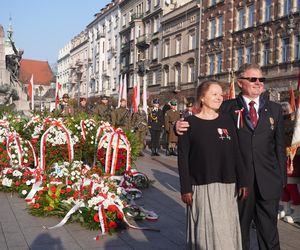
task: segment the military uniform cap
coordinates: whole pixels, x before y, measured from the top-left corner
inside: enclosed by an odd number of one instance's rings
[[[108,100],[110,98],[108,96],[104,95],[101,97],[101,100]]]
[[[80,102],[88,100],[84,97],[80,97]]]
[[[175,106],[177,105],[177,101],[173,99],[170,101],[170,105]]]
[[[64,94],[63,97],[64,98],[69,98],[69,95],[68,94]]]
[[[156,98],[154,99],[153,99],[152,103],[155,104],[159,104],[159,100],[160,99]]]
[[[190,102],[185,105],[188,107],[193,107],[193,103],[191,102]]]

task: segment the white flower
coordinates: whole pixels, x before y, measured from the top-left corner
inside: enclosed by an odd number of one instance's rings
[[[29,162],[28,161],[27,159],[24,159],[24,162],[25,164]]]
[[[12,180],[6,177],[2,180],[2,185],[4,186],[11,187],[12,183]]]
[[[15,177],[19,177],[23,175],[22,174],[20,171],[16,170],[13,171],[13,176]]]
[[[27,180],[26,183],[27,186],[31,185],[31,181],[29,180]]]
[[[27,190],[22,190],[22,193],[21,191],[22,195],[26,195],[27,194]]]
[[[11,156],[12,159],[15,159],[16,157],[15,153],[14,155],[13,153]]]

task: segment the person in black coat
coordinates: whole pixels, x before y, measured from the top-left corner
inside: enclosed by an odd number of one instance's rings
[[[159,151],[160,145],[160,137],[164,122],[164,119],[163,112],[159,107],[159,98],[158,100],[157,98],[153,100],[153,106],[149,112],[148,117],[148,125],[150,133],[151,139],[150,148],[151,146],[151,155],[154,156],[159,156],[158,149]]]
[[[246,201],[239,202],[239,209],[243,246],[243,250],[248,250],[250,247],[250,226],[252,221],[255,221],[259,250],[279,250],[280,246],[277,225],[277,218],[279,203],[283,188],[287,184],[285,145],[284,140],[283,119],[281,106],[266,99],[262,94],[264,90],[264,80],[260,66],[253,64],[245,64],[240,68],[237,82],[242,92],[235,99],[226,101],[221,105],[221,112],[229,113],[234,121],[236,125],[240,148],[245,163],[249,172],[248,175],[250,181],[249,190],[249,196]],[[178,134],[188,129],[188,124],[176,123],[176,130]]]

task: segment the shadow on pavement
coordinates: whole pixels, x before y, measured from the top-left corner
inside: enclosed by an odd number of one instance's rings
[[[64,248],[60,239],[61,238],[54,238],[50,235],[48,233],[44,233],[42,234],[41,234],[37,237],[34,240],[30,246],[30,249],[33,250],[41,250],[39,249],[48,250],[64,250]]]

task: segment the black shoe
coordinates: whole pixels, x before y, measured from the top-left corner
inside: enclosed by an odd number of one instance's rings
[[[166,156],[170,156],[170,152],[168,148],[166,150]]]
[[[177,151],[176,153],[175,149],[172,149],[172,155],[174,156],[178,156]]]
[[[155,150],[153,149],[151,149],[151,156],[156,156]]]
[[[159,152],[158,154],[158,149],[156,147],[155,152],[155,156],[160,156]]]
[[[145,156],[143,152],[140,152],[139,155],[140,156],[142,157]]]

